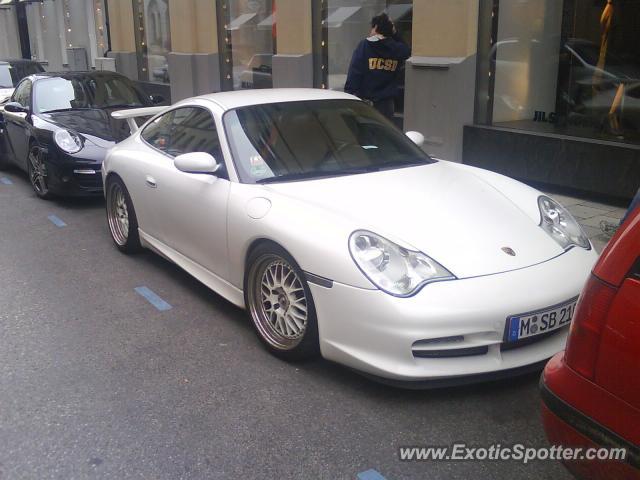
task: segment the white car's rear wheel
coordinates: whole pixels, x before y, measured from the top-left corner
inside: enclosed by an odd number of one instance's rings
[[[141,250],[138,231],[138,225],[134,207],[128,192],[124,184],[120,178],[116,177],[112,177],[107,181],[106,190],[106,203],[107,217],[109,228],[112,238],[118,249],[126,253],[132,253]]]
[[[310,290],[303,273],[288,253],[274,244],[263,244],[256,248],[249,259],[249,268],[245,284],[245,296],[247,307],[258,335],[261,340],[272,353],[287,360],[301,360],[311,358],[319,353],[317,322],[314,305]]]

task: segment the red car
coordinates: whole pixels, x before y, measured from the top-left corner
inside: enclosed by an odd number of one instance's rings
[[[564,460],[566,467],[577,477],[583,479],[640,479],[640,207],[623,224],[602,254],[585,287],[575,312],[566,349],[551,359],[545,368],[540,383],[543,402],[542,412],[544,427],[551,444],[587,449],[593,447],[626,448],[625,460]]]

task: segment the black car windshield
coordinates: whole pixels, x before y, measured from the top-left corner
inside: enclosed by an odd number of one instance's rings
[[[363,102],[352,100],[335,100],[321,101],[313,100],[249,106],[229,111],[223,117],[238,174],[242,183],[266,183],[362,173],[434,163],[427,155],[374,109]]]
[[[24,78],[33,74],[40,73],[44,71],[40,64],[33,62],[26,61],[24,62],[20,62],[0,64],[0,88],[13,88]]]
[[[111,75],[86,75],[88,76],[58,77],[53,77],[41,79],[34,84],[34,103],[35,111],[39,113],[80,109],[91,109],[137,107],[142,107],[148,104],[143,96],[127,78]]]

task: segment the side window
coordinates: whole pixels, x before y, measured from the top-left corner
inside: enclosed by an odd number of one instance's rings
[[[190,107],[176,110],[173,120],[173,129],[171,135],[171,143],[168,153],[175,156],[187,153],[198,152],[205,152],[211,154],[219,163],[223,163],[222,152],[221,154],[220,143],[214,120],[210,112],[204,108]]]
[[[25,80],[20,83],[14,92],[12,97],[12,101],[20,103],[24,107],[30,107],[31,91],[31,80]]]
[[[155,148],[166,153],[169,153],[170,138],[171,133],[172,121],[175,112],[171,111],[157,118],[145,128],[141,134],[142,138],[148,143]]]

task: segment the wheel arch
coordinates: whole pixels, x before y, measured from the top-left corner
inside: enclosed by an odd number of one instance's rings
[[[243,279],[243,290],[247,289],[246,288],[246,283],[247,273],[249,269],[249,261],[253,253],[259,246],[266,245],[273,245],[285,251],[298,265],[304,271],[302,267],[288,249],[280,243],[270,238],[262,236],[252,240],[248,246],[245,253],[244,257],[242,277]]]

